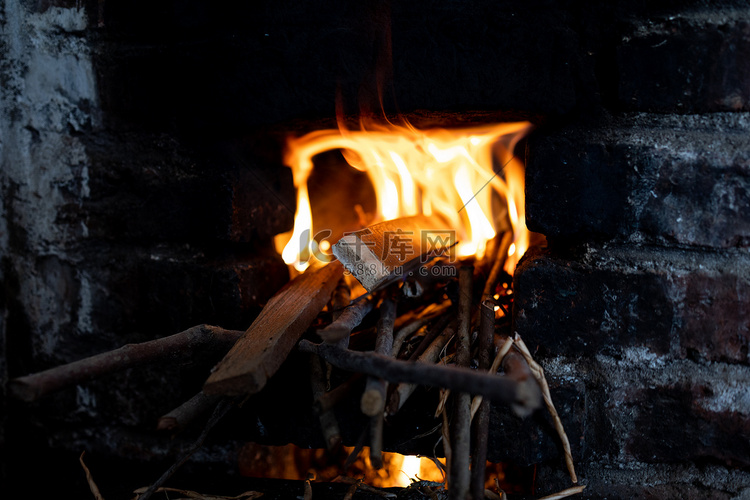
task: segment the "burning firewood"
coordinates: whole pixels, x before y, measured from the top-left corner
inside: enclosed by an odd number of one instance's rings
[[[332,248],[333,253],[368,291],[372,291],[395,277],[403,276],[416,270],[421,258],[430,253],[447,251],[455,242],[455,232],[449,229],[438,218],[422,216],[414,216],[379,223],[342,237]]]
[[[255,321],[219,364],[204,386],[204,391],[208,394],[237,395],[252,394],[262,389],[269,377],[275,373],[306,329],[328,301],[343,272],[343,268],[339,262],[333,262],[320,269],[307,272],[297,277],[278,292],[269,302]]]

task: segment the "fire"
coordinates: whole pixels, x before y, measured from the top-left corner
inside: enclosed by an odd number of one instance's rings
[[[514,234],[513,244],[505,268],[510,274],[529,245],[529,235],[525,225],[524,206],[524,173],[522,163],[511,154],[517,142],[530,128],[529,122],[516,122],[457,129],[432,129],[420,130],[410,125],[363,125],[360,131],[348,130],[340,125],[339,129],[321,130],[288,140],[284,161],[292,168],[294,183],[297,190],[297,207],[293,232],[277,236],[276,244],[285,262],[302,272],[313,259],[329,261],[333,258],[326,252],[332,242],[323,239],[319,245],[312,232],[314,227],[308,191],[308,180],[313,170],[313,157],[326,151],[339,150],[351,166],[367,174],[376,192],[377,212],[368,223],[420,214],[439,216],[457,231],[459,256],[483,256],[487,243],[506,221],[493,216],[493,198],[506,201],[508,218]]]
[[[321,449],[303,449],[291,444],[280,446],[272,446],[247,443],[241,448],[239,456],[239,471],[243,476],[254,477],[270,477],[279,479],[304,480],[311,474],[317,481],[334,481],[341,476],[361,478],[367,485],[385,488],[392,487],[407,487],[414,481],[422,480],[442,483],[445,479],[443,470],[430,458],[387,452],[382,452],[383,468],[379,469],[373,468],[369,458],[369,448],[364,447],[350,468],[343,469],[344,458],[354,451],[354,447],[344,447],[335,456],[328,456],[328,451]],[[440,466],[445,469],[445,459],[439,458]]]

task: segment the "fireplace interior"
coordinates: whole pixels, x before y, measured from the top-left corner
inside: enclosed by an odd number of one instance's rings
[[[570,443],[583,498],[750,498],[750,307],[750,6],[744,1],[518,2],[271,2],[225,5],[198,0],[182,2],[5,0],[0,17],[0,259],[1,490],[5,496],[91,495],[79,461],[81,451],[106,500],[133,497],[132,490],[152,483],[201,433],[200,425],[171,436],[155,429],[158,418],[196,394],[223,354],[208,350],[188,361],[142,365],[29,403],[10,397],[9,380],[130,344],[161,338],[203,324],[244,331],[291,276],[274,245],[274,235],[292,230],[296,200],[291,170],[281,160],[285,137],[336,126],[336,111],[351,119],[379,112],[426,129],[529,120],[535,129],[515,150],[526,162],[526,218],[529,229],[546,236],[547,246],[529,249],[513,275],[512,333],[519,333],[543,368]],[[234,495],[250,489],[267,492],[266,499],[303,497],[303,481],[285,483],[244,477],[255,444],[325,448],[306,387],[299,389],[303,356],[294,350],[275,378],[238,413],[230,414],[169,484],[174,487]],[[570,487],[562,449],[550,420],[542,411],[522,420],[501,404],[493,405],[488,460],[502,463],[505,477],[519,487],[509,498],[536,498]],[[417,400],[385,430],[384,449],[404,454],[433,454],[433,442],[420,437],[434,422]],[[336,187],[329,198],[369,196],[354,172],[338,175],[336,153],[321,159],[317,192]],[[353,406],[341,430],[346,445],[355,445],[364,419]],[[314,483],[313,498],[344,498],[348,485]]]

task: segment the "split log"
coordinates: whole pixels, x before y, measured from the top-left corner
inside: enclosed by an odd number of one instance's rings
[[[261,390],[265,385],[267,380],[276,372],[306,329],[328,301],[332,293],[343,273],[343,268],[339,262],[332,262],[319,269],[307,271],[296,278],[274,295],[254,322],[224,358],[216,367],[204,386],[204,392],[208,394],[235,395],[252,394]]]
[[[341,349],[329,344],[315,344],[304,339],[298,344],[301,352],[314,352],[336,367],[351,372],[359,372],[380,377],[392,383],[406,382],[482,395],[494,401],[519,404],[526,408],[538,408],[540,404],[539,393],[531,394],[524,393],[524,388],[515,381],[503,376],[484,373],[468,368],[437,364],[433,365],[400,360],[370,352],[359,352]]]
[[[382,222],[343,236],[332,248],[332,252],[359,281],[370,292],[396,278],[405,275],[414,270],[421,262],[425,262],[424,255],[445,252],[455,243],[455,232],[446,227],[439,219],[420,215]]]
[[[138,344],[128,344],[120,348],[37,373],[10,380],[8,386],[10,395],[23,401],[30,402],[62,389],[90,381],[105,375],[115,373],[126,369],[157,362],[191,360],[195,354],[209,347],[227,350],[241,337],[242,332],[225,330],[218,327],[206,325],[198,325],[176,334],[166,337]]]

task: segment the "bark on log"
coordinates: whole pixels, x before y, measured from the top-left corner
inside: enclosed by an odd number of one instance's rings
[[[454,407],[451,431],[452,464],[450,470],[449,499],[464,500],[469,496],[470,478],[470,459],[471,395],[467,392],[456,392],[454,396]],[[462,266],[459,271],[459,315],[456,348],[456,360],[459,367],[469,367],[471,360],[471,319],[473,266]]]
[[[521,405],[525,409],[540,407],[540,396],[538,391],[534,394],[526,394],[523,387],[515,381],[502,376],[483,373],[467,368],[435,364],[434,365],[398,360],[370,352],[359,352],[341,349],[328,344],[315,344],[303,339],[299,344],[299,349],[303,352],[314,352],[335,366],[346,371],[359,372],[380,377],[392,383],[407,382],[483,395],[491,400]]]
[[[142,343],[126,345],[117,349],[86,358],[75,362],[11,380],[8,384],[10,396],[27,402],[31,402],[56,391],[130,368],[161,361],[176,361],[192,358],[196,352],[210,346],[228,349],[241,337],[242,332],[225,330],[218,327],[206,325],[198,325],[176,334],[166,337]]]

